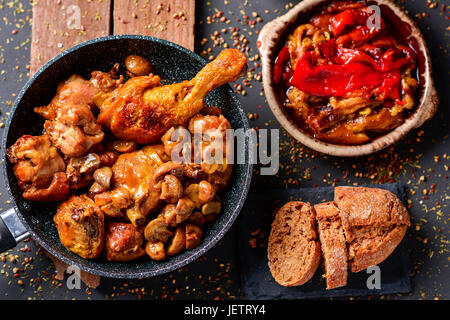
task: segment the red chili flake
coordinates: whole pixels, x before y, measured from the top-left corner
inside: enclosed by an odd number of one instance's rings
[[[346,170],[346,171],[343,177],[345,180],[349,175],[349,170]]]

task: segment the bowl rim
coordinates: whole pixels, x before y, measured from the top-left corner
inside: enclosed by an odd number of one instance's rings
[[[409,25],[411,32],[408,38],[416,38],[419,49],[424,55],[424,71],[422,75],[424,80],[423,92],[416,106],[416,110],[399,126],[382,136],[362,145],[342,145],[325,142],[313,137],[302,130],[285,112],[274,86],[272,78],[273,61],[279,41],[284,39],[286,29],[295,23],[299,14],[316,6],[329,2],[329,0],[304,0],[283,15],[266,24],[261,30],[257,42],[261,56],[262,64],[263,87],[269,106],[279,123],[297,140],[311,149],[333,156],[350,157],[368,155],[387,147],[401,139],[412,130],[419,127],[426,121],[432,118],[436,112],[439,102],[438,96],[432,76],[431,56],[421,32],[410,17],[397,5],[389,0],[373,0],[376,4],[388,6],[398,18]]]
[[[253,165],[248,158],[248,152],[246,152],[246,157],[244,173],[244,181],[240,181],[243,187],[238,199],[235,202],[229,219],[221,226],[220,231],[213,235],[208,242],[202,241],[201,245],[190,252],[184,259],[175,261],[171,264],[163,268],[152,270],[143,271],[134,269],[129,269],[125,272],[119,271],[103,271],[74,261],[58,250],[52,247],[46,242],[49,240],[39,236],[26,221],[17,204],[9,183],[7,170],[6,161],[2,164],[2,172],[8,194],[11,201],[20,220],[26,228],[32,238],[47,251],[58,259],[69,265],[78,267],[80,270],[103,277],[127,279],[135,279],[152,277],[170,272],[180,268],[196,260],[208,251],[222,238],[232,225],[241,211],[248,194],[251,182],[253,170]],[[6,158],[5,153],[7,149],[7,142],[13,116],[23,97],[30,87],[43,72],[57,61],[68,54],[90,45],[102,42],[126,39],[135,40],[135,39],[159,43],[180,50],[204,65],[208,62],[195,52],[194,52],[170,41],[154,37],[141,35],[127,34],[121,35],[112,35],[96,38],[82,42],[70,48],[63,51],[51,59],[35,72],[22,88],[18,94],[6,123],[1,145],[3,152],[3,157]],[[232,91],[230,85],[226,84],[232,97],[237,103],[237,111],[243,123],[243,129],[249,130],[250,126],[243,108],[237,95]],[[246,138],[245,144],[248,148],[251,142]]]

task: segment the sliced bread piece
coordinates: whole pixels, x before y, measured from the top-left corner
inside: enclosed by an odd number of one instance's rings
[[[334,202],[326,202],[314,206],[316,213],[320,241],[325,271],[325,276],[327,285],[327,289],[332,289],[344,286],[347,284],[347,271],[348,267],[347,262],[348,259],[346,241],[342,224],[338,209]]]
[[[320,262],[321,254],[315,224],[315,214],[310,204],[297,201],[287,203],[281,208],[278,211],[273,222],[268,244],[268,255],[269,267],[273,277],[280,285],[289,287],[302,285],[312,278]]]
[[[376,188],[356,187],[335,187],[335,201],[339,210],[347,242],[349,261],[350,268],[352,272],[358,272],[366,269],[371,266],[379,264],[387,258],[394,250],[403,238],[410,223],[409,215],[406,209],[399,199],[392,193],[386,190]]]

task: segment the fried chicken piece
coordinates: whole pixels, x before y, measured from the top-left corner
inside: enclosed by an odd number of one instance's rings
[[[114,223],[108,223],[106,230],[106,256],[109,261],[129,261],[137,259],[145,255],[145,251],[142,247],[143,243],[143,232],[139,230],[130,223],[120,223],[116,222]]]
[[[69,193],[69,184],[64,172],[65,168],[65,163],[55,147],[52,145],[48,136],[44,134],[40,136],[25,135],[20,138],[6,151],[9,161],[14,165],[13,170],[15,175],[19,181],[19,187],[24,191],[23,197],[29,200],[45,202],[46,201],[60,201],[65,199]]]
[[[75,74],[58,85],[56,94],[48,106],[37,107],[33,110],[48,120],[45,123],[44,127],[53,144],[65,154],[70,157],[77,157],[82,155],[88,151],[91,147],[101,142],[104,136],[101,126],[96,123],[96,119],[90,107],[94,105],[93,97],[101,91],[92,84],[92,83]]]
[[[221,52],[216,59],[203,68],[192,80],[161,86],[159,76],[151,75],[131,78],[124,85],[113,91],[110,97],[106,98],[102,105],[98,119],[98,123],[105,127],[110,129],[115,136],[121,139],[144,144],[157,142],[167,130],[178,125],[186,125],[189,119],[200,111],[204,106],[204,97],[212,90],[224,84],[236,80],[245,69],[247,60],[244,54],[235,49],[228,49]]]
[[[32,185],[25,189],[22,196],[28,200],[40,202],[57,201],[61,201],[65,199],[69,195],[70,189],[70,185],[66,175],[64,172],[58,172],[53,175],[53,178],[50,184],[47,188],[40,188]]]
[[[144,224],[145,220],[145,216],[159,205],[161,190],[155,187],[155,182],[153,178],[154,172],[156,168],[168,160],[167,156],[162,145],[149,145],[138,151],[121,154],[115,163],[112,167],[113,174],[112,181],[113,189],[95,196],[95,201],[101,206],[102,210],[112,211],[110,215],[120,216],[120,210],[124,210],[130,221],[136,226]]]
[[[60,204],[54,217],[54,221],[56,225],[60,239],[63,245],[76,254],[86,259],[91,259],[98,258],[101,254],[104,247],[105,239],[104,216],[102,212],[99,208],[90,198],[85,195],[80,196],[72,195],[70,198]]]

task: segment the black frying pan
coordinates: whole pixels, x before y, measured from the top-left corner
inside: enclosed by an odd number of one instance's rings
[[[223,196],[223,211],[217,221],[206,230],[201,246],[160,262],[152,261],[147,258],[129,262],[109,262],[105,259],[86,260],[68,250],[61,244],[53,219],[57,204],[31,202],[23,199],[10,163],[5,159],[3,170],[8,190],[14,201],[15,207],[0,215],[0,253],[14,246],[17,242],[31,235],[42,247],[61,260],[90,273],[113,278],[141,278],[153,276],[171,271],[186,265],[202,255],[221,239],[238,215],[246,198],[252,174],[252,165],[248,158],[249,142],[248,138],[243,145],[246,157],[245,164],[235,164],[232,178]],[[82,43],[60,54],[51,60],[34,75],[20,92],[12,109],[2,144],[3,157],[6,159],[5,150],[24,134],[42,135],[44,119],[32,111],[34,107],[48,104],[55,93],[59,82],[76,72],[88,79],[92,70],[110,70],[115,62],[123,62],[127,55],[136,54],[147,58],[155,66],[155,73],[170,81],[178,82],[192,78],[207,63],[200,56],[171,42],[151,37],[132,35],[120,35],[100,38]],[[215,90],[206,97],[206,104],[219,106],[234,129],[240,128],[249,129],[249,125],[244,112],[236,96],[227,84]]]

